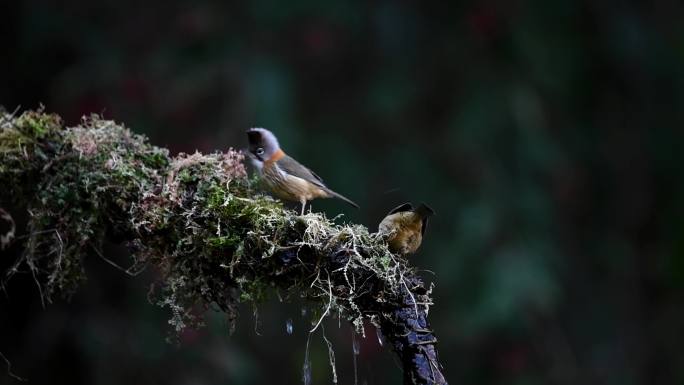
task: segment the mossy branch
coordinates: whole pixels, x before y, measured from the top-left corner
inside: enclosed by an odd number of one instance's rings
[[[243,166],[241,153],[230,149],[224,153],[169,156],[168,151],[151,145],[142,137],[115,123],[95,116],[86,118],[76,127],[64,128],[58,116],[32,111],[17,117],[7,114],[0,115],[0,198],[6,209],[25,208],[29,214],[23,255],[5,274],[5,279],[24,269],[35,276],[43,301],[49,302],[57,294],[70,295],[85,278],[82,259],[89,255],[102,255],[101,248],[105,238],[128,244],[134,261],[126,273],[134,274],[150,265],[162,272],[156,296],[159,304],[172,310],[171,324],[179,331],[202,323],[202,310],[217,308],[235,320],[238,303],[248,301],[259,302],[274,290],[284,297],[300,297],[320,304],[315,324],[332,313],[347,318],[361,333],[364,319],[379,327],[403,363],[405,384],[446,384],[435,348],[436,339],[426,319],[431,300],[430,291],[407,263],[389,252],[384,238],[359,225],[337,225],[318,212],[300,216],[253,188]]]

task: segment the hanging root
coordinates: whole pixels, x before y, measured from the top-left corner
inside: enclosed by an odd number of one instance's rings
[[[1,351],[0,354],[0,358],[4,361],[7,368],[7,375],[16,380],[22,382],[27,382],[27,380],[17,375],[12,372],[12,367],[11,363],[5,356]]]
[[[284,208],[279,202],[258,193],[245,171],[242,153],[232,150],[222,153],[169,156],[166,150],[150,145],[146,139],[111,121],[94,116],[86,118],[76,127],[64,128],[59,117],[38,112],[0,116],[0,187],[0,203],[18,213],[22,208],[29,213],[27,234],[21,240],[25,251],[21,260],[6,273],[5,279],[24,269],[33,274],[46,304],[57,294],[70,296],[85,278],[82,259],[92,254],[111,264],[100,252],[104,238],[127,244],[133,257],[129,267],[114,266],[132,276],[151,264],[162,273],[153,291],[153,301],[171,311],[170,323],[176,331],[203,324],[201,309],[219,309],[235,320],[239,302],[259,303],[276,291],[286,299],[299,297],[320,305],[314,332],[328,315],[338,313],[352,323],[356,331],[362,333],[364,320],[376,322],[401,359],[406,384],[445,384],[434,346],[436,340],[425,318],[431,302],[430,293],[411,266],[388,251],[384,238],[362,226],[350,224],[339,225],[319,213],[300,214]]]

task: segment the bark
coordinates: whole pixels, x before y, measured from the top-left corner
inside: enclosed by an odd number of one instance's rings
[[[241,153],[231,150],[224,153],[169,156],[166,150],[150,145],[144,138],[115,123],[92,116],[74,127],[64,128],[59,117],[31,110],[19,116],[0,114],[0,204],[9,212],[28,211],[29,221],[22,240],[25,253],[6,273],[4,282],[23,269],[34,275],[44,301],[50,302],[56,294],[71,295],[85,277],[82,260],[91,256],[103,258],[101,246],[105,238],[129,245],[133,263],[124,271],[133,275],[150,265],[162,272],[155,296],[158,305],[171,309],[171,324],[179,331],[202,322],[202,313],[196,309],[221,309],[229,319],[237,318],[237,305],[246,302],[258,303],[274,292],[286,298],[300,297],[319,305],[312,333],[325,317],[339,314],[351,322],[360,333],[367,320],[378,326],[404,366],[404,384],[446,384],[435,346],[438,342],[427,321],[431,288],[425,285],[407,261],[389,251],[384,237],[355,224],[336,224],[318,212],[301,216],[261,193],[245,171]]]

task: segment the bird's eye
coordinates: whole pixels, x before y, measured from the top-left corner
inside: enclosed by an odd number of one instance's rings
[[[262,155],[264,153],[264,149],[263,148],[259,148],[256,150],[256,154],[258,155]]]

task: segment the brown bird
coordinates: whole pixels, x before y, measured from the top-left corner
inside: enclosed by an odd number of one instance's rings
[[[428,218],[434,214],[433,210],[422,202],[415,210],[410,203],[405,203],[390,211],[386,217],[381,222],[379,226],[379,232],[388,235],[387,241],[390,251],[403,255],[414,253],[420,246],[427,226]]]
[[[321,178],[309,169],[284,153],[279,144],[277,139],[273,133],[263,128],[253,128],[247,131],[249,146],[249,154],[268,190],[276,196],[287,201],[299,202],[302,206],[301,211],[302,216],[307,202],[316,198],[338,198],[357,208],[360,207],[347,198],[326,187]]]

